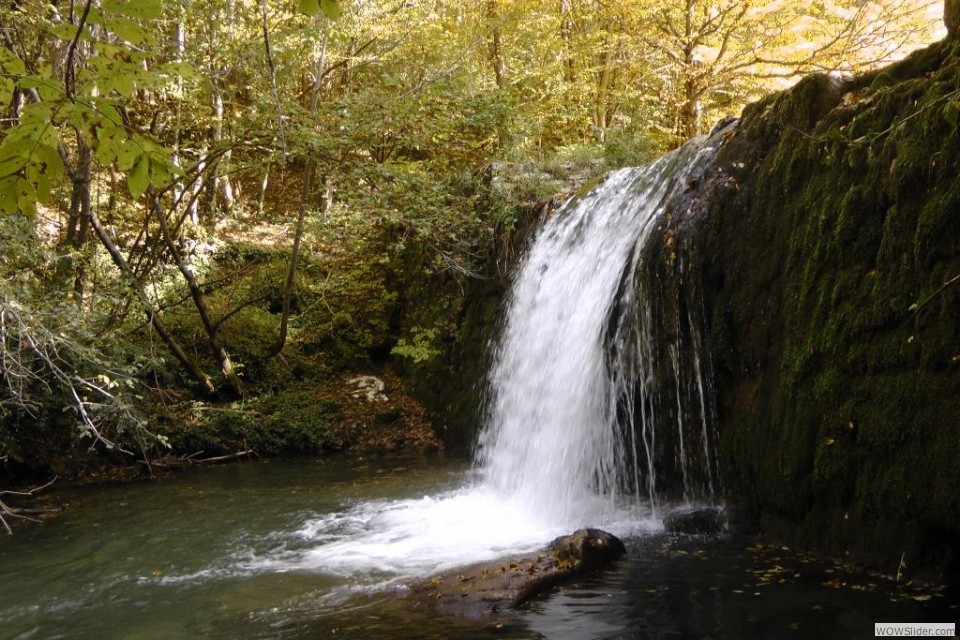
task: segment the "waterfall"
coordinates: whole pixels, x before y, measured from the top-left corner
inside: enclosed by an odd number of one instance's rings
[[[463,565],[538,549],[551,539],[584,526],[601,527],[621,536],[643,535],[662,527],[657,511],[661,504],[709,499],[717,486],[710,363],[704,355],[703,307],[696,290],[696,280],[673,250],[673,224],[683,219],[690,184],[700,179],[722,134],[691,142],[647,167],[614,172],[584,196],[573,198],[544,222],[515,274],[489,380],[485,426],[479,437],[475,469],[463,484],[442,493],[405,499],[365,500],[344,506],[342,511],[308,517],[297,531],[282,536],[275,552],[252,560],[255,570],[307,569],[354,581],[357,589],[380,589],[415,576],[425,576]]]
[[[500,340],[489,376],[488,424],[479,436],[477,457],[483,480],[490,489],[553,522],[594,522],[631,501],[645,503],[655,510],[665,487],[657,484],[662,470],[679,477],[672,493],[688,501],[709,496],[715,483],[710,421],[711,390],[701,365],[702,332],[684,287],[682,263],[677,268],[673,287],[649,278],[646,246],[660,240],[667,204],[687,189],[689,177],[712,157],[714,148],[701,138],[645,167],[616,171],[582,197],[572,199],[546,221],[515,274]],[[672,289],[678,299],[666,305],[656,299]],[[659,335],[666,326],[667,340]]]

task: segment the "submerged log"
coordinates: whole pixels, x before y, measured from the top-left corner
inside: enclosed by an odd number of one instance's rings
[[[603,568],[626,553],[623,543],[614,535],[598,529],[580,529],[572,534],[559,537],[539,552],[475,565],[439,575],[411,588],[416,606],[429,606],[449,615],[471,618],[482,618],[514,608],[568,580]]]

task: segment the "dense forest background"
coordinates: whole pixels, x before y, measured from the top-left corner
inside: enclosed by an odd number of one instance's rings
[[[777,0],[659,0],[619,3],[602,0],[289,0],[173,0],[106,0],[50,3],[21,0],[0,8],[0,466],[7,477],[70,471],[78,450],[147,461],[172,450],[182,455],[211,445],[190,430],[212,425],[211,442],[227,428],[238,449],[309,451],[350,445],[329,428],[343,408],[286,393],[391,358],[421,363],[437,356],[450,329],[448,316],[400,329],[391,321],[398,295],[391,281],[413,246],[424,258],[414,265],[424,275],[468,281],[480,273],[485,250],[511,232],[521,210],[617,167],[642,163],[811,71],[850,73],[878,67],[940,37],[942,4],[920,0],[846,0],[800,3]]]

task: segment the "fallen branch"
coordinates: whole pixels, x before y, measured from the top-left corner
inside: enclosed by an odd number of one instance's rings
[[[162,459],[150,461],[150,464],[155,467],[168,469],[200,464],[214,464],[242,458],[259,457],[255,450],[251,449],[245,449],[234,453],[206,458],[197,458],[204,452],[200,451],[188,455],[177,457],[169,457]],[[140,464],[149,464],[144,460],[140,460]]]
[[[13,531],[7,520],[8,517],[26,520],[34,522],[39,522],[39,520],[30,516],[57,511],[60,509],[22,509],[13,507],[7,504],[1,497],[6,496],[31,497],[36,493],[51,486],[57,479],[55,476],[52,480],[41,486],[24,491],[0,490],[0,522],[6,530],[9,535],[13,535]]]
[[[221,462],[229,460],[236,459],[243,457],[248,457],[257,455],[253,449],[247,449],[237,453],[201,459],[196,460],[197,463],[207,464]]]

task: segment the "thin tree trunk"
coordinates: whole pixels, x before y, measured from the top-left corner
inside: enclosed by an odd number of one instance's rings
[[[151,200],[151,206],[158,221],[163,239],[171,256],[188,285],[190,293],[204,329],[207,334],[210,347],[220,366],[222,374],[238,397],[243,397],[243,386],[226,349],[218,338],[216,325],[212,322],[200,287],[194,275],[184,260],[182,254],[172,236],[163,211],[156,197],[152,195]]]
[[[499,22],[498,0],[487,0],[485,6],[486,19],[490,22],[492,29],[488,45],[490,61],[494,71],[496,86],[501,89],[505,87],[506,83],[506,66],[502,44],[502,35]]]
[[[60,241],[61,247],[69,247],[73,252],[64,258],[57,269],[58,279],[64,283],[72,276],[74,280],[74,290],[78,295],[82,295],[85,274],[82,265],[76,258],[76,254],[86,242],[89,236],[89,215],[91,208],[92,153],[90,148],[78,133],[76,137],[77,153],[75,165],[71,163],[66,148],[61,145],[58,149],[71,181],[71,198],[65,232]]]
[[[570,84],[576,83],[576,67],[572,47],[573,24],[571,0],[560,0],[560,6],[561,22],[560,29],[561,39],[563,43],[564,51],[564,59],[563,76],[565,81]]]
[[[597,89],[594,108],[594,134],[598,142],[604,142],[606,130],[608,128],[610,119],[609,104],[615,71],[613,50],[610,44],[608,35],[605,39],[597,82]]]
[[[213,171],[213,187],[220,201],[223,210],[230,210],[234,205],[235,201],[233,189],[228,173],[230,154],[228,150],[216,164]],[[214,116],[212,132],[212,147],[215,149],[219,147],[223,140],[224,114],[224,107],[222,91],[218,85],[214,90],[213,105]]]
[[[215,394],[216,389],[211,379],[188,357],[174,337],[168,331],[162,321],[156,309],[140,285],[136,283],[136,279],[119,249],[106,233],[95,212],[91,210],[89,219],[95,235],[108,252],[115,265],[128,280],[131,289],[143,308],[152,327],[176,359],[191,375],[198,382],[205,393],[209,395]]]
[[[172,157],[172,164],[178,168],[182,167],[181,153],[182,121],[182,101],[177,99],[175,109],[174,147]],[[182,5],[179,12],[175,33],[176,51],[175,61],[179,63],[184,60],[186,48],[186,36],[185,11]],[[184,186],[182,180],[178,178],[173,185],[173,201],[178,202],[182,201]],[[177,82],[181,91],[183,87],[183,77],[178,77]]]
[[[308,160],[299,205],[294,237],[290,259],[282,293],[281,314],[278,339],[269,352],[267,357],[274,357],[282,352],[287,338],[291,303],[296,286],[296,274],[308,203],[313,187],[313,177],[316,170],[315,156],[311,154]],[[312,85],[309,111],[311,115],[316,112],[325,69],[329,30],[329,22],[324,18],[324,33],[321,50],[315,65],[314,81]],[[326,197],[321,201],[321,212],[325,211],[328,201]],[[323,184],[326,188],[326,178]]]
[[[80,216],[77,232],[72,244],[75,248],[80,249],[86,244],[90,233],[90,218],[93,213],[91,201],[92,166],[92,154],[90,149],[78,136],[79,152],[77,176],[73,184],[74,190],[79,190]],[[74,280],[74,291],[81,299],[82,297],[86,272],[83,261],[79,261]]]
[[[700,100],[701,96],[695,75],[697,63],[695,57],[695,20],[696,0],[687,0],[684,27],[683,73],[683,95],[678,116],[677,139],[677,146],[699,133],[701,109]]]

